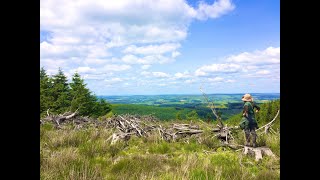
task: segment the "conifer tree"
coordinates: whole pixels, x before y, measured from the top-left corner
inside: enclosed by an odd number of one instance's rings
[[[71,101],[70,95],[70,91],[68,82],[67,78],[64,74],[61,68],[60,67],[57,74],[53,76],[53,80],[52,82],[53,84],[51,89],[51,93],[53,97],[53,101],[52,108],[54,112],[58,113],[62,113],[67,111],[70,106],[70,99]]]
[[[112,108],[111,104],[106,101],[107,100],[101,99],[97,100],[96,96],[93,96],[95,99],[96,100],[94,108],[92,115],[92,117],[96,117],[103,116],[110,112],[111,112]]]
[[[49,89],[50,83],[49,78],[44,68],[42,67],[40,70],[40,114],[47,110],[49,107],[50,98],[49,95]]]
[[[77,72],[73,75],[72,80],[72,81],[70,84],[70,94],[72,99],[71,100],[71,111],[74,111],[79,108],[79,110],[78,110],[80,115],[86,115],[86,116],[93,112],[96,100],[94,97],[93,98],[90,91],[87,87],[86,89],[86,83],[85,85],[84,81]]]
[[[40,70],[40,116],[44,116],[46,114],[46,110],[50,108],[50,113],[57,114],[63,113],[67,111],[74,111],[78,109],[79,114],[85,116],[97,117],[105,115],[111,111],[111,105],[105,100],[99,99],[93,94],[89,90],[81,77],[77,72],[73,75],[71,83],[68,83],[68,80],[60,67],[58,73],[51,77],[48,76],[43,66]]]

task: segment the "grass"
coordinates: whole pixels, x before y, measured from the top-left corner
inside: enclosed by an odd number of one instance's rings
[[[106,141],[114,131],[102,128],[96,129],[92,128],[77,130],[73,130],[72,127],[61,130],[56,130],[49,123],[40,127],[40,179],[78,179],[82,180],[87,179],[125,180],[130,179],[166,179],[170,180],[191,179],[197,180],[206,179],[222,179],[226,180],[237,179],[258,179],[279,179],[280,173],[279,162],[281,160],[267,157],[260,162],[255,162],[254,157],[246,156],[242,155],[241,151],[236,152],[225,147],[220,147],[221,143],[214,137],[210,130],[212,125],[199,121],[191,122],[198,125],[205,131],[198,138],[192,137],[180,140],[176,142],[167,142],[162,140],[156,132],[145,138],[140,138],[133,136],[127,143],[119,142],[110,146],[110,141]],[[263,135],[258,137],[258,144],[270,147],[279,158],[280,154],[280,138],[279,134]],[[243,132],[233,133],[237,143],[242,145],[244,141]],[[167,126],[174,122],[163,121],[162,125]],[[184,123],[187,121],[178,121]]]

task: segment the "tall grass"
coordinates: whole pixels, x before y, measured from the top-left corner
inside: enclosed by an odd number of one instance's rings
[[[72,127],[61,130],[56,130],[50,125],[41,126],[40,133],[40,179],[73,179],[77,180],[92,179],[122,180],[126,179],[166,179],[170,180],[191,179],[197,180],[204,179],[223,179],[227,180],[232,179],[279,179],[280,172],[279,167],[280,160],[268,157],[264,158],[261,162],[255,162],[254,157],[244,156],[240,150],[236,152],[225,147],[221,147],[221,142],[216,139],[210,130],[212,125],[199,121],[187,122],[193,123],[198,125],[206,131],[197,137],[192,137],[181,139],[176,142],[167,142],[161,139],[158,132],[154,132],[147,137],[139,138],[134,136],[127,142],[119,142],[111,146],[109,141],[105,141],[113,134],[112,130],[101,128],[97,129],[91,128],[87,129],[75,130]],[[258,144],[270,147],[279,158],[280,154],[280,138],[279,134],[263,135],[258,137]],[[238,131],[233,134],[237,144],[243,144],[244,138],[242,131]],[[167,126],[174,122],[162,122],[162,126]]]

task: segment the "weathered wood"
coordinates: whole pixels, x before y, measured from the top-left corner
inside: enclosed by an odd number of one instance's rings
[[[275,156],[269,148],[265,147],[259,147],[255,148],[246,146],[245,145],[243,153],[246,155],[249,154],[253,154],[255,156],[255,160],[258,161],[262,159],[264,157],[261,155],[266,155],[268,156],[275,157]]]
[[[269,132],[269,128],[271,127],[273,123],[276,119],[278,116],[280,112],[280,110],[278,110],[276,115],[273,119],[273,120],[263,126],[256,130],[257,131],[258,131],[264,128],[266,130],[263,132],[268,133]]]

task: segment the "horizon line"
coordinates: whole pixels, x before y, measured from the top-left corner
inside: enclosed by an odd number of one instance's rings
[[[122,94],[118,95],[120,94],[108,95],[95,95],[98,96],[149,96],[166,95],[202,95],[202,93],[187,93],[177,94],[171,93],[173,94]],[[245,93],[205,93],[208,95],[217,95],[221,94],[219,95],[230,94],[247,94]],[[260,93],[256,93],[252,92],[248,94],[280,94],[280,92],[276,92]]]

